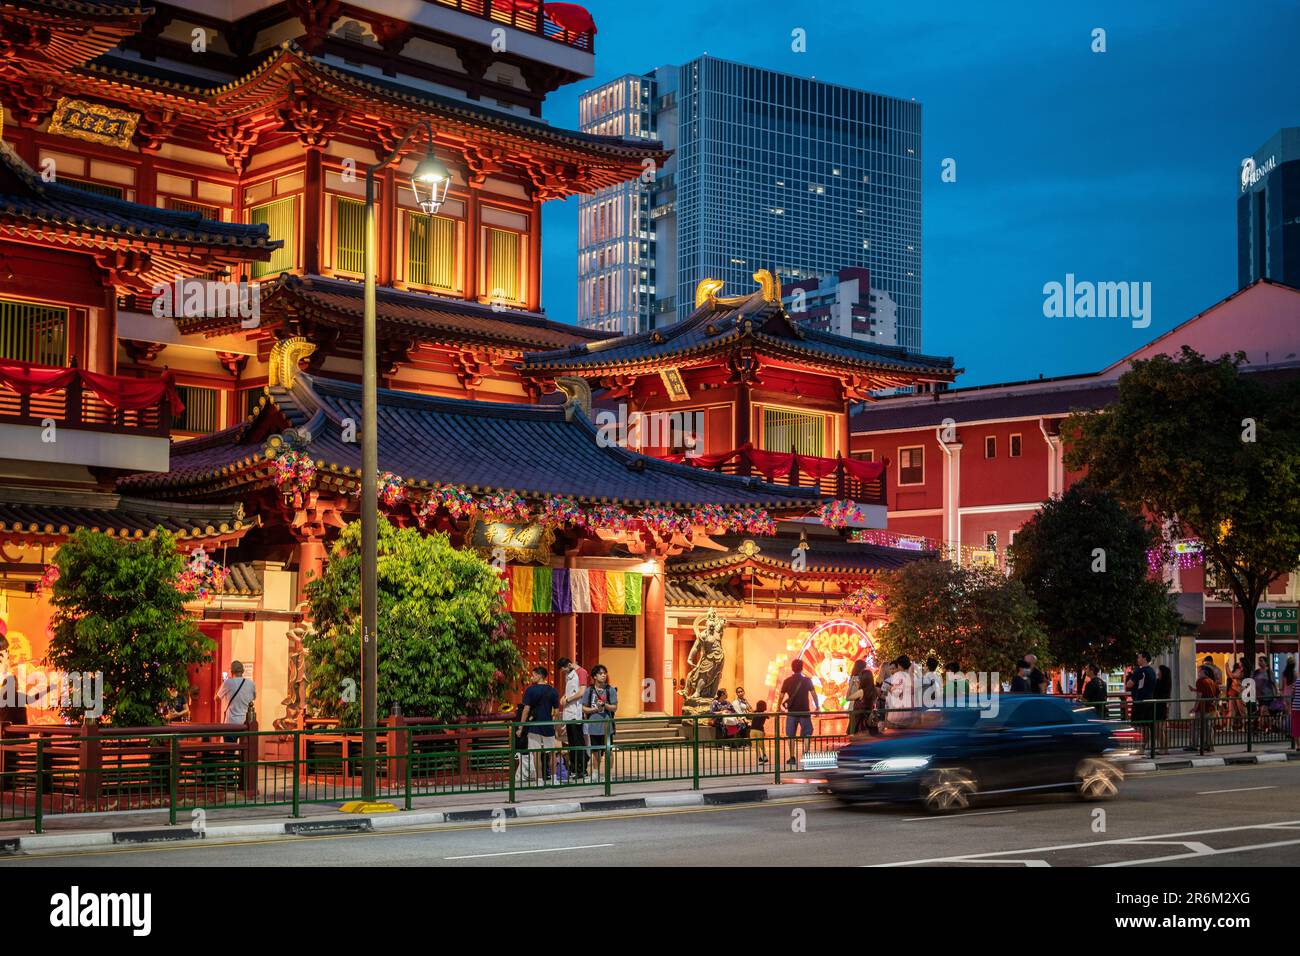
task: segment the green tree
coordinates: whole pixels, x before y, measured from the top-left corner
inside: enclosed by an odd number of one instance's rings
[[[1087,469],[1089,481],[1160,522],[1167,539],[1199,537],[1208,566],[1245,611],[1244,647],[1248,660],[1255,655],[1255,612],[1270,580],[1296,568],[1300,548],[1300,380],[1271,385],[1256,375],[1241,374],[1245,353],[1209,360],[1185,345],[1177,359],[1163,355],[1137,362],[1120,378],[1118,400],[1101,412],[1072,416],[1063,428],[1076,436],[1065,458],[1072,469]]]
[[[1140,515],[1123,507],[1115,497],[1081,482],[1068,489],[1063,496],[1046,501],[1041,510],[1019,530],[1008,551],[1014,578],[1020,581],[1037,606],[1052,660],[1079,673],[1088,662],[1108,671],[1132,660],[1140,649],[1155,654],[1169,646],[1180,622],[1165,581],[1152,579],[1146,553],[1158,545],[1158,537]]]
[[[206,661],[215,647],[199,630],[184,606],[188,596],[177,589],[177,577],[185,562],[172,535],[159,527],[153,537],[128,541],[83,529],[74,532],[56,554],[59,576],[53,587],[53,635],[47,656],[50,663],[66,673],[103,673],[104,720],[119,726],[146,726],[163,723],[159,709],[189,684],[188,666]],[[81,719],[87,707],[65,707],[62,714],[69,719]]]
[[[418,529],[396,529],[383,517],[379,523],[378,593],[378,710],[382,717],[397,703],[404,715],[451,719],[472,711],[522,678],[523,661],[511,637],[512,620],[502,601],[502,580],[495,570],[473,551],[453,549],[446,534],[423,535]],[[334,545],[323,575],[307,586],[313,627],[303,641],[307,655],[308,699],[318,714],[340,718],[346,726],[360,726],[360,523],[348,524]]]
[[[913,660],[933,655],[945,663],[956,661],[963,669],[1011,676],[1018,661],[1027,653],[1045,646],[1045,637],[1037,618],[1037,609],[1020,582],[1006,577],[999,569],[988,567],[962,567],[944,559],[916,561],[884,577],[882,584],[891,621],[879,633],[878,646],[888,660],[906,652]]]

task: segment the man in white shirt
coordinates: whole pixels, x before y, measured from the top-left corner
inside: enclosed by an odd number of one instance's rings
[[[224,682],[217,695],[222,708],[222,723],[243,725],[247,723],[249,710],[256,696],[255,684],[252,680],[244,677],[244,665],[239,661],[232,661],[230,675]],[[236,737],[225,737],[226,742],[235,742]]]
[[[561,717],[565,722],[565,734],[569,748],[567,758],[570,773],[575,777],[586,776],[587,764],[586,741],[582,709],[582,701],[587,689],[584,679],[586,673],[577,663],[566,658],[560,658],[557,663],[562,679],[563,690],[560,697],[561,707]]]

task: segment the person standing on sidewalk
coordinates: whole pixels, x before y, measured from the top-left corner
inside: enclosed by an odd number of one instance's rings
[[[768,760],[765,736],[766,738],[765,727],[769,716],[766,700],[759,700],[755,706],[752,717],[749,735],[756,743],[758,754],[758,764],[766,764]]]
[[[586,691],[585,672],[577,664],[564,656],[556,662],[563,681],[563,691],[560,697],[561,717],[564,722],[564,735],[568,745],[567,760],[570,776],[575,779],[585,776],[587,764],[587,753],[581,701]]]
[[[601,760],[612,737],[614,726],[614,719],[618,704],[617,688],[610,685],[608,671],[604,665],[598,663],[590,671],[591,681],[583,697],[582,712],[587,721],[586,729],[591,749],[592,782],[599,782],[601,778]],[[613,768],[606,767],[605,772],[607,777]]]
[[[1107,689],[1105,681],[1101,678],[1097,666],[1091,664],[1086,667],[1086,682],[1083,689],[1083,700],[1092,705],[1100,717],[1105,718],[1106,712]]]
[[[556,743],[553,718],[560,705],[559,696],[554,688],[546,682],[548,673],[546,668],[539,665],[532,670],[532,683],[524,693],[520,720],[527,728],[527,747],[533,763],[535,779],[545,780],[544,751],[553,749]]]
[[[1155,695],[1157,680],[1155,672],[1151,666],[1151,656],[1145,651],[1140,651],[1137,656],[1137,666],[1126,683],[1126,689],[1130,693],[1132,701],[1131,721],[1140,725],[1147,740],[1148,747],[1153,746],[1155,713],[1151,703]]]
[[[1290,703],[1290,732],[1293,748],[1300,748],[1300,679],[1296,679],[1293,671],[1293,681],[1291,686]],[[1294,669],[1294,659],[1291,663]]]
[[[1199,749],[1203,742],[1206,753],[1214,750],[1213,724],[1219,689],[1214,677],[1214,671],[1210,665],[1202,665],[1196,685],[1187,688],[1197,696],[1193,709],[1193,745],[1191,749]]]
[[[812,681],[803,674],[803,661],[795,659],[791,664],[791,674],[781,686],[777,709],[787,711],[785,734],[792,739],[798,730],[803,739],[803,753],[807,755],[813,731],[812,711],[820,706]],[[788,766],[797,767],[799,763],[793,755],[787,761]]]
[[[256,693],[254,682],[244,677],[244,665],[237,660],[231,663],[230,675],[223,683],[217,695],[223,706],[223,723],[230,724],[246,725],[248,720],[248,712],[255,699]],[[227,743],[234,743],[238,739],[234,736],[228,736],[224,738]]]

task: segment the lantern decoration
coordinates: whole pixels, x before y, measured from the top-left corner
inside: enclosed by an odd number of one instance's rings
[[[863,616],[872,608],[883,608],[885,604],[884,596],[865,586],[857,589],[845,596],[837,608],[836,613]]]
[[[402,478],[391,472],[382,472],[378,480],[378,498],[387,508],[392,508],[402,503],[406,498],[406,487]]]
[[[689,519],[670,510],[658,507],[653,507],[644,510],[640,517],[646,529],[662,537],[669,537],[676,533],[687,533],[691,525]]]
[[[588,523],[592,527],[604,530],[625,531],[631,527],[631,518],[623,508],[612,504],[599,505],[589,513]]]
[[[518,495],[508,492],[499,492],[486,498],[480,503],[479,510],[484,520],[491,523],[508,523],[528,521],[531,514],[528,504]]]
[[[584,527],[587,521],[587,515],[573,498],[564,496],[546,498],[538,517],[539,522],[545,527],[551,528],[574,527]]]
[[[940,550],[939,541],[914,535],[905,535],[878,529],[859,529],[852,532],[850,540],[856,543],[864,543],[884,547],[918,551],[931,550]]]
[[[177,590],[209,602],[215,594],[219,593],[224,585],[228,570],[211,559],[202,547],[196,547],[191,553],[191,559],[178,575],[176,583]]]
[[[756,508],[745,508],[738,511],[729,513],[727,517],[727,529],[731,531],[742,532],[746,534],[760,536],[768,536],[776,534],[776,524],[766,509]]]
[[[691,514],[690,521],[693,525],[701,527],[706,533],[721,532],[727,529],[728,521],[726,512],[720,505],[708,504],[694,509]]]
[[[275,475],[276,484],[284,494],[302,493],[309,489],[316,473],[316,467],[309,455],[294,451],[285,451],[274,459]]]
[[[52,564],[46,566],[42,575],[36,586],[35,593],[38,595],[46,591],[51,590],[54,584],[60,577],[60,572],[58,566]]]
[[[822,524],[833,529],[841,529],[852,523],[861,523],[864,519],[863,511],[851,500],[836,500],[825,503],[820,510],[819,514]]]
[[[431,508],[445,507],[453,518],[459,518],[477,511],[478,506],[474,498],[466,489],[457,485],[436,485],[431,489],[427,501]]]

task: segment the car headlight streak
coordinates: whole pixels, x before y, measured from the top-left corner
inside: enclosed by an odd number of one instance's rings
[[[883,759],[874,764],[870,769],[870,773],[892,773],[912,771],[927,766],[932,758],[928,756],[918,756],[916,757],[900,757]]]

